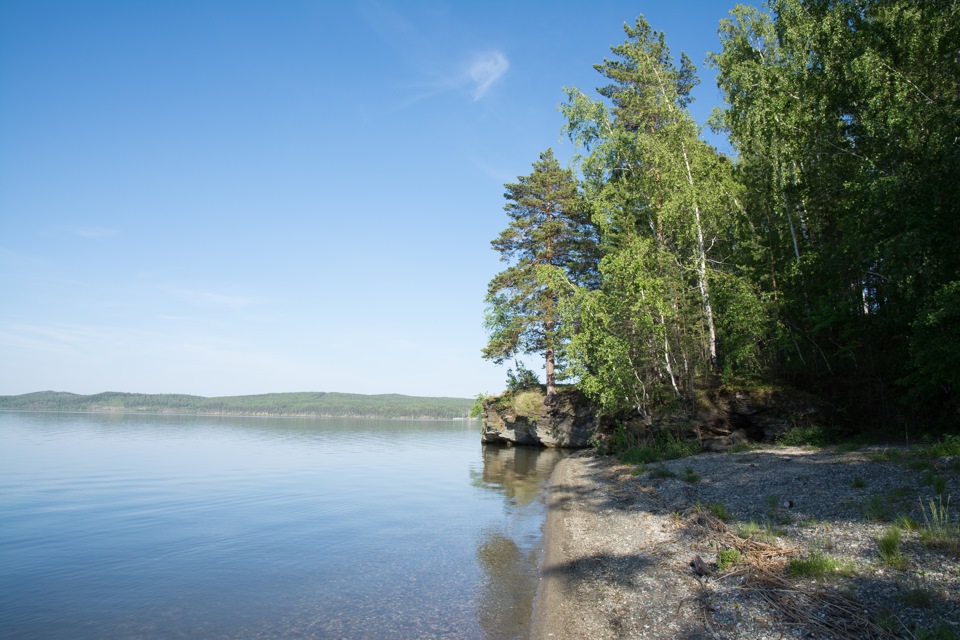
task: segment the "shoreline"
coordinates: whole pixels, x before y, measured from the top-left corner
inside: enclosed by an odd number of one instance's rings
[[[947,458],[909,466],[895,456],[884,459],[882,450],[845,452],[794,447],[768,447],[727,454],[708,453],[651,465],[644,474],[611,459],[581,454],[561,460],[553,472],[547,492],[543,558],[530,635],[538,640],[574,637],[607,638],[665,638],[702,637],[743,639],[821,637],[910,638],[920,630],[928,633],[942,627],[960,633],[960,560],[955,549],[930,548],[918,531],[902,531],[902,562],[893,566],[878,554],[878,542],[899,514],[923,523],[922,502],[932,497],[929,474],[942,478],[943,496],[960,495],[960,460]],[[821,576],[794,576],[790,562],[818,555],[836,559],[837,568]],[[742,549],[742,561],[725,568],[717,568],[720,550]],[[700,576],[690,564],[697,555],[708,573]],[[722,509],[726,522],[712,516]]]
[[[0,409],[0,412],[17,413],[52,413],[90,415],[129,415],[152,416],[219,417],[264,418],[331,419],[345,419],[391,421],[458,422],[480,421],[480,418],[461,417],[447,418],[402,416],[386,417],[371,415],[308,414],[253,413],[211,412],[203,413],[171,411],[132,411],[106,408],[102,410],[89,411],[45,409]]]

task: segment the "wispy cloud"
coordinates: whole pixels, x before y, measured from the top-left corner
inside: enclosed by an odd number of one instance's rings
[[[510,65],[506,55],[499,51],[488,51],[475,56],[470,63],[467,73],[473,85],[472,95],[475,101],[481,99],[487,92],[508,70]]]

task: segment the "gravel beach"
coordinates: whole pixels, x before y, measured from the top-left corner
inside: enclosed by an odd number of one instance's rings
[[[919,460],[898,455],[898,450],[871,448],[854,451],[769,446],[736,453],[711,453],[650,465],[642,471],[609,458],[583,454],[560,461],[551,478],[541,577],[534,613],[533,638],[736,638],[741,639],[830,637],[937,637],[930,633],[960,632],[960,562],[956,545],[931,544],[922,527],[931,512],[920,505],[960,495],[960,459]],[[879,539],[888,533],[899,516],[898,558],[881,557]],[[829,559],[826,571],[803,572],[807,560]]]

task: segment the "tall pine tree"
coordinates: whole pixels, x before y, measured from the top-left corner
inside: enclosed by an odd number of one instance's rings
[[[548,402],[552,401],[556,392],[557,367],[562,358],[563,338],[559,309],[562,298],[569,296],[575,287],[589,280],[595,265],[593,236],[574,172],[562,168],[551,150],[546,150],[533,165],[533,172],[505,186],[507,203],[504,208],[511,222],[491,244],[503,261],[513,263],[493,278],[488,287],[486,324],[490,337],[482,356],[499,364],[518,354],[541,354],[544,358]]]

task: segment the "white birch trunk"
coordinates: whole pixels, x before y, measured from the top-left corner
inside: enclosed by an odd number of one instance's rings
[[[711,365],[715,372],[719,369],[716,344],[716,333],[706,269],[706,256],[700,210],[697,202],[694,197],[695,222],[698,246],[698,273],[699,287],[702,299],[703,309],[708,331],[708,346]],[[681,141],[681,148],[686,168],[688,184],[693,190],[694,184],[689,160],[686,150],[685,144]]]

